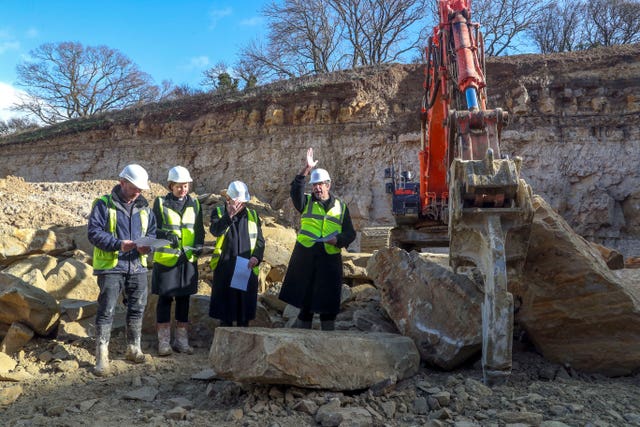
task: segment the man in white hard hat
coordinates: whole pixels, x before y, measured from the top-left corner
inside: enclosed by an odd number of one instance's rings
[[[346,247],[355,239],[356,235],[346,204],[331,193],[331,178],[325,169],[314,169],[317,163],[313,158],[313,148],[307,150],[306,164],[292,182],[290,193],[294,206],[301,214],[301,225],[279,297],[284,301],[301,309],[293,327],[311,329],[314,313],[320,313],[321,330],[334,330],[336,317],[339,311],[342,282],[342,264],[341,249]],[[311,194],[304,194],[305,180],[310,172]]]
[[[141,195],[141,191],[149,189],[147,172],[139,164],[129,164],[119,174],[120,181],[112,190],[110,194],[104,195],[95,200],[88,221],[88,239],[94,245],[93,266],[100,289],[96,319],[96,362],[94,373],[99,376],[108,374],[110,370],[108,349],[114,312],[119,296],[123,292],[127,307],[126,319],[127,359],[135,363],[141,363],[145,361],[140,345],[143,315],[147,300],[147,255],[150,251],[149,246],[139,246],[134,242],[142,237],[156,237],[156,221],[146,199]]]

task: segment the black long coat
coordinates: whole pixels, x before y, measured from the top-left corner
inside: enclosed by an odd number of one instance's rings
[[[342,281],[342,258],[341,253],[333,254],[327,254],[324,247],[324,243],[316,243],[308,248],[296,242],[279,296],[281,300],[297,307],[306,309],[311,312],[327,314],[337,314],[339,311]],[[291,184],[290,195],[295,208],[300,212],[304,211],[306,204],[306,197],[304,193],[305,177],[299,174]],[[346,247],[355,239],[355,231],[352,224],[348,208],[345,209],[341,233],[336,236],[338,240],[336,246],[341,248]],[[323,202],[325,209],[334,204],[335,198],[331,194],[329,199]],[[312,195],[312,201],[317,201]]]
[[[174,267],[168,267],[154,262],[152,274],[152,293],[163,296],[171,297],[191,295],[197,293],[198,276],[197,262],[189,262],[183,252]],[[178,200],[171,192],[164,197],[163,204],[167,207],[182,214],[186,206],[193,202],[190,196],[186,196],[186,200],[182,201]],[[204,240],[204,229],[202,213],[202,209],[200,209],[196,217],[194,228],[195,240],[194,245],[202,247]],[[164,225],[162,214],[160,210],[159,200],[157,198],[154,203],[153,210],[158,226],[156,236],[159,238],[166,238],[166,233],[162,229]]]
[[[229,323],[235,322],[247,322],[255,318],[256,314],[258,283],[258,277],[252,273],[250,277],[248,286],[246,291],[230,288],[231,281],[235,268],[236,258],[240,256],[246,258],[255,257],[261,262],[263,258],[265,245],[259,217],[258,218],[258,233],[255,250],[251,255],[251,251],[248,228],[248,217],[246,208],[230,219],[225,207],[222,218],[218,218],[215,207],[212,213],[210,231],[214,236],[219,237],[227,230],[222,248],[221,256],[214,272],[213,285],[209,313],[210,317]]]

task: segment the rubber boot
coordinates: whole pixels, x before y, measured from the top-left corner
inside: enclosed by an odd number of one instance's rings
[[[297,318],[293,325],[293,328],[300,329],[311,329],[312,327],[312,321],[304,321],[298,318]]]
[[[189,354],[193,354],[194,349],[189,345],[188,338],[188,323],[184,322],[178,322],[176,328],[176,337],[174,344],[174,348],[177,352]]]
[[[96,363],[93,371],[96,376],[104,376],[110,374],[110,363],[108,353],[108,348],[111,330],[111,325],[96,325]]]
[[[133,322],[127,324],[126,330],[127,348],[125,358],[130,361],[136,363],[141,363],[145,362],[145,356],[142,352],[141,347],[141,336],[142,322]]]
[[[325,321],[321,321],[321,330],[324,331],[334,331],[335,329],[335,321],[333,320],[323,320]]]
[[[157,323],[158,347],[158,356],[167,356],[172,354],[173,352],[172,348],[170,344],[171,328],[171,323],[167,322],[167,323]]]

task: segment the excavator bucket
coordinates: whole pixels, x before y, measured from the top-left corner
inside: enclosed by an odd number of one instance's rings
[[[455,272],[464,267],[476,268],[481,272],[485,294],[482,312],[482,337],[483,345],[482,364],[485,383],[495,385],[511,373],[513,321],[513,297],[508,291],[507,271],[515,275],[522,270],[528,247],[533,213],[531,190],[527,183],[519,177],[521,159],[494,159],[490,148],[484,160],[453,160],[450,170],[449,224],[450,250],[450,264]]]

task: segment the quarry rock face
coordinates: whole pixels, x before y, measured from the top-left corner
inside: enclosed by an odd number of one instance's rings
[[[390,198],[385,192],[384,170],[393,162],[417,176],[423,75],[423,66],[396,64],[281,82],[226,97],[202,95],[82,120],[72,120],[43,131],[1,139],[0,174],[22,176],[28,181],[79,181],[93,179],[114,179],[125,164],[136,161],[148,169],[152,181],[164,183],[168,169],[178,163],[190,169],[197,194],[218,192],[235,179],[243,180],[258,198],[281,211],[295,225],[299,217],[289,201],[289,185],[304,160],[307,147],[312,146],[320,167],[330,171],[333,191],[347,203],[357,231],[366,226],[393,224]],[[553,55],[523,55],[488,59],[487,68],[489,108],[502,107],[510,113],[510,124],[502,131],[502,154],[523,156],[522,176],[580,235],[632,257],[640,253],[640,170],[637,166],[637,154],[640,150],[640,96],[640,45],[632,45]]]

